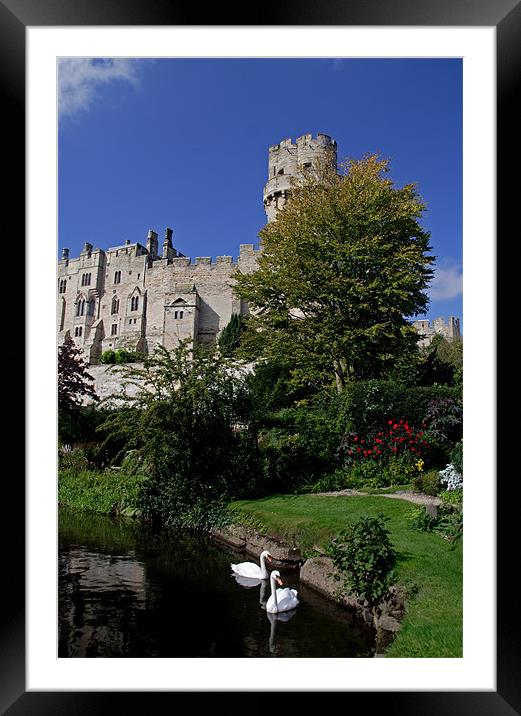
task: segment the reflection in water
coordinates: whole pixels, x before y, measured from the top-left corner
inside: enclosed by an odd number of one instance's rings
[[[276,655],[277,653],[277,649],[275,643],[275,637],[276,627],[277,621],[286,622],[290,620],[296,613],[298,609],[294,609],[286,612],[277,613],[265,612],[268,618],[271,626],[269,640],[269,649],[271,654]]]
[[[349,623],[344,612],[320,597],[305,592],[297,614],[287,613],[267,616],[263,607],[269,594],[268,580],[248,580],[249,584],[230,578],[229,553],[201,536],[195,537],[184,532],[161,533],[142,526],[90,515],[83,515],[60,511],[59,556],[59,657],[365,657],[374,656],[374,647],[371,637]],[[280,628],[275,642],[276,620],[287,622]],[[270,620],[270,637],[267,641],[266,618]]]

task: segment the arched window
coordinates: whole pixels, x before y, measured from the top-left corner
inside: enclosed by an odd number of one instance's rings
[[[121,271],[116,271],[114,275],[114,284],[119,284],[121,281]]]
[[[83,316],[85,311],[85,301],[84,299],[80,299],[77,303],[76,314],[76,316]]]
[[[119,312],[119,299],[116,297],[114,297],[112,301],[111,310],[111,314],[115,314]]]
[[[135,296],[131,298],[131,311],[136,311],[138,310],[139,300],[139,296]]]
[[[95,301],[96,300],[92,299],[88,302],[88,315],[90,316],[94,316],[95,314]]]
[[[83,286],[89,286],[91,282],[91,273],[86,273],[82,275],[82,279],[81,284]]]
[[[61,279],[59,283],[59,293],[62,294],[66,292],[66,279]]]

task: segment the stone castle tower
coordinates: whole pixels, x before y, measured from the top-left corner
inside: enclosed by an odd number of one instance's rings
[[[291,192],[292,179],[297,178],[300,173],[317,165],[318,162],[332,162],[336,168],[337,156],[337,142],[327,135],[318,133],[315,139],[310,133],[297,138],[294,145],[291,139],[286,139],[275,145],[269,147],[268,180],[264,188],[263,200],[268,222],[273,221],[277,211],[285,205]]]

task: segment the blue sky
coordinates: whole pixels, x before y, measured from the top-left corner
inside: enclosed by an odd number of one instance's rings
[[[390,176],[398,186],[414,181],[427,206],[422,225],[431,232],[432,251],[437,257],[436,275],[429,291],[431,302],[427,318],[462,314],[462,63],[459,59],[133,59],[104,60],[73,59],[60,62],[59,141],[59,256],[64,246],[76,257],[86,241],[103,249],[129,241],[145,243],[148,229],[157,230],[161,243],[166,226],[174,228],[174,246],[187,256],[238,255],[240,243],[258,243],[258,233],[265,222],[261,191],[267,179],[268,147],[286,138],[322,132],[337,140],[339,161],[348,157],[359,158],[369,152],[379,152],[390,160]]]

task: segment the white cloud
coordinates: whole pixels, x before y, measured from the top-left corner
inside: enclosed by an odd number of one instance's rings
[[[138,84],[136,60],[126,59],[86,59],[69,58],[59,60],[58,89],[59,114],[60,118],[73,115],[86,110],[93,104],[97,98],[99,85],[118,80]]]
[[[434,276],[429,291],[430,298],[433,300],[446,300],[455,298],[463,293],[463,282],[462,265],[454,260],[450,259],[441,262],[435,269]]]

